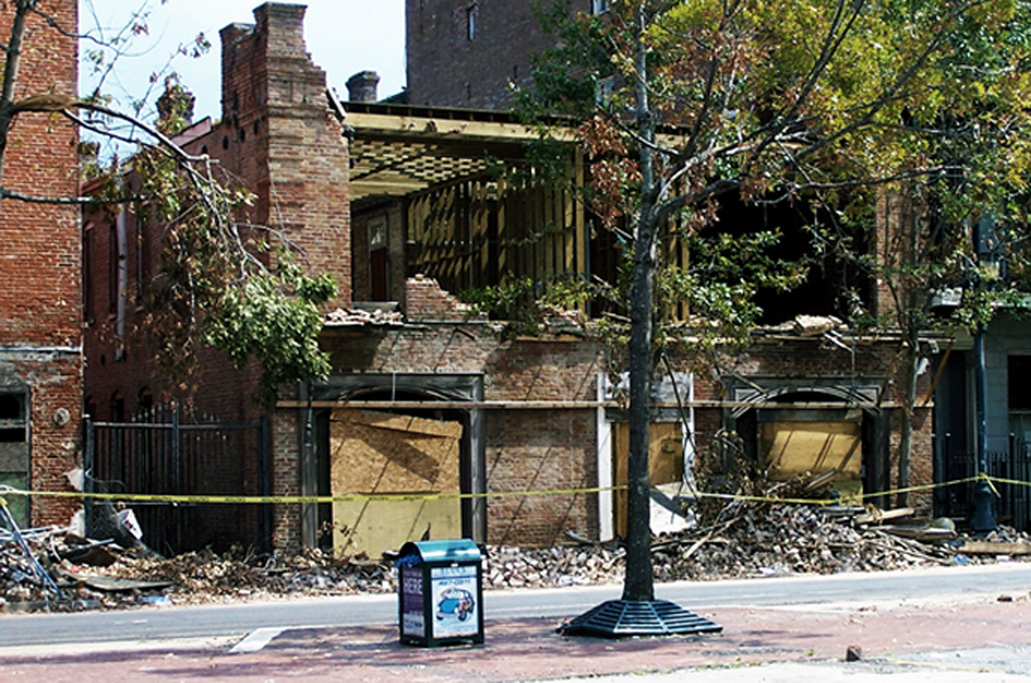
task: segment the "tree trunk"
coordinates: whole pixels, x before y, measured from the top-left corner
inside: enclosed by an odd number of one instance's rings
[[[653,214],[655,183],[652,150],[647,143],[640,147],[641,185],[642,200],[637,221],[631,302],[631,326],[629,348],[630,399],[627,510],[627,553],[623,600],[654,601],[654,591],[651,556],[649,454],[649,436],[651,417],[650,389],[652,372],[652,305],[656,264],[656,243],[657,222]],[[640,39],[645,25],[643,2],[638,10],[637,101],[636,115],[640,136],[647,141],[654,140],[654,125],[647,99],[645,53]]]
[[[913,425],[917,396],[917,382],[920,358],[919,349],[919,343],[915,333],[911,333],[906,353],[904,394],[900,430],[900,438],[898,452],[898,477],[897,486],[900,490],[896,497],[896,507],[908,507],[910,499],[909,491],[902,490],[910,487],[910,478]]]
[[[5,49],[3,53],[4,61],[3,82],[0,88],[0,187],[2,187],[4,163],[9,131],[13,121],[13,103],[17,85],[27,17],[35,2],[22,0],[16,3],[15,15]]]

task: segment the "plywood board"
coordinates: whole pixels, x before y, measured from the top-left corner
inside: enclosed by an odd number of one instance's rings
[[[335,525],[334,544],[338,554],[342,556],[365,552],[376,558],[387,550],[397,550],[408,540],[420,540],[425,534],[434,539],[461,538],[461,508],[454,499],[439,499],[418,501],[369,501],[339,502],[334,504],[333,511]]]
[[[460,489],[460,456],[461,424],[372,411],[337,409],[332,412],[330,428],[330,469],[331,491],[334,496],[355,493],[393,494],[416,493],[458,493]],[[431,538],[453,538],[461,536],[461,506],[458,497],[431,500],[338,502],[334,504],[334,544],[339,552],[350,554],[364,551],[375,557],[387,550],[395,550],[407,540],[418,540],[429,525]]]
[[[765,466],[769,468],[770,478],[776,481],[783,481],[802,473],[819,474],[837,468],[836,481],[860,480],[862,463],[860,423],[845,421],[833,422],[809,422],[779,421],[760,424],[760,446]]]
[[[680,423],[651,423],[649,433],[649,481],[652,486],[681,482],[684,470],[681,430]],[[626,486],[628,477],[629,431],[629,423],[614,423],[612,427],[613,439],[613,481],[616,486]],[[617,489],[613,496],[615,531],[618,536],[626,536],[626,515],[627,501],[625,489]]]

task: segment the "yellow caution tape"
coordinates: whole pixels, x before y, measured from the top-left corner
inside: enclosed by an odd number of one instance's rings
[[[433,493],[401,493],[365,494],[359,493],[328,496],[228,496],[185,494],[139,494],[117,493],[56,492],[9,489],[5,489],[4,493],[10,495],[107,500],[129,502],[200,503],[243,504],[265,504],[326,503],[364,501],[414,501],[448,499],[467,499],[513,497],[588,494],[627,488],[625,486],[570,489],[476,493],[443,492]]]
[[[221,496],[217,495],[172,494],[93,493],[69,491],[61,492],[22,490],[6,487],[1,488],[5,495],[87,499],[132,502],[145,502],[179,504],[310,504],[365,501],[415,501],[449,499],[474,499],[593,494],[627,489],[627,485],[620,486],[524,491],[500,491],[480,493],[441,492],[433,493],[357,493],[323,496],[277,495],[268,496],[252,495]],[[995,495],[999,496],[995,483],[1025,486],[1031,486],[1031,482],[996,478],[980,472],[977,476],[935,484],[919,485],[879,492],[848,495],[838,498],[818,499],[697,492],[689,492],[688,497],[760,502],[825,506],[854,503],[861,504],[862,500],[905,493],[926,491],[984,480]],[[0,498],[0,506],[7,502]]]

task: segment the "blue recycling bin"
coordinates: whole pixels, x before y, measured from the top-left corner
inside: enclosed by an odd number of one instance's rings
[[[396,563],[398,574],[400,641],[405,644],[429,647],[459,643],[483,644],[484,639],[482,591],[482,557],[477,545],[468,539],[409,542],[402,547]]]

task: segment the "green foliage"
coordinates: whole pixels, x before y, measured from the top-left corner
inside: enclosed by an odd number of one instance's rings
[[[215,312],[205,319],[206,341],[228,353],[238,367],[243,367],[253,356],[261,364],[260,398],[265,405],[275,401],[279,387],[290,382],[325,379],[331,369],[328,355],[320,350],[317,340],[323,324],[323,315],[320,306],[336,295],[336,283],[326,274],[308,276],[283,252],[277,271],[255,274],[225,291]]]
[[[146,328],[158,347],[158,361],[189,391],[202,370],[198,364],[198,352],[205,343],[225,352],[239,368],[253,358],[261,367],[258,399],[267,404],[273,402],[278,388],[283,384],[325,377],[329,370],[328,356],[317,347],[323,320],[321,306],[336,295],[336,283],[326,274],[307,275],[296,262],[288,240],[276,230],[242,221],[253,198],[249,192],[222,184],[207,163],[185,160],[158,149],[142,149],[132,159],[134,190],[146,200],[136,209],[137,220],[162,229],[160,268],[143,301],[147,313]],[[184,108],[190,104],[181,97],[185,92],[174,82],[168,93],[167,117],[158,123],[159,129],[170,131],[181,125]]]
[[[994,246],[1014,274],[1027,273],[1026,225],[1031,151],[1027,102],[1031,97],[1031,6],[1026,0],[890,0],[884,3],[820,0],[780,3],[761,0],[619,1],[603,16],[573,12],[575,4],[558,0],[542,15],[559,40],[535,62],[535,90],[520,94],[520,110],[550,141],[556,113],[569,116],[591,165],[590,188],[583,196],[608,227],[635,234],[639,224],[680,214],[694,250],[719,249],[718,243],[706,246],[724,204],[790,203],[819,209],[821,218],[811,224],[813,254],[847,260],[873,277],[901,283],[896,307],[911,323],[930,324],[928,296],[907,299],[901,292],[989,283],[970,269],[975,259],[969,227],[987,214],[1010,229]],[[901,244],[905,229],[888,244],[877,233],[876,201],[901,196],[925,209],[907,210],[918,243]],[[705,309],[699,303],[727,301],[727,296],[702,297],[694,308],[714,325],[754,323],[754,317],[736,313],[744,302]],[[784,284],[752,267],[741,271],[740,291]],[[864,293],[848,317],[873,322]],[[643,181],[642,152],[651,154],[655,179]],[[610,78],[615,85],[610,95],[599,99],[599,85]],[[670,280],[697,285],[698,279],[687,272]],[[653,125],[654,139],[644,140],[641,125]],[[842,292],[842,300],[856,303],[856,292]],[[870,259],[872,246],[887,258]],[[970,295],[970,304],[989,299]]]
[[[948,286],[963,292],[955,320],[969,326],[983,325],[1001,301],[1018,301],[1029,271],[1027,232],[1031,141],[1031,2],[1019,0],[614,0],[605,15],[578,13],[574,1],[556,0],[548,14],[560,40],[535,66],[536,90],[522,95],[523,111],[548,140],[558,141],[553,116],[565,114],[564,130],[573,129],[590,166],[590,190],[583,195],[607,228],[624,230],[633,240],[630,353],[632,435],[648,420],[648,367],[671,335],[660,327],[653,335],[651,320],[666,321],[670,307],[687,305],[691,323],[690,346],[700,353],[745,339],[759,317],[752,298],[760,287],[788,287],[798,282],[802,265],[786,266],[764,256],[763,237],[752,237],[755,249],[719,233],[719,220],[726,206],[796,206],[809,215],[813,257],[845,261],[892,294],[893,302],[881,308],[859,289],[841,292],[848,320],[900,329],[909,361],[919,352],[919,333],[932,324],[933,294]],[[657,240],[672,220],[690,242],[689,262],[663,261]],[[628,552],[627,576],[637,600],[650,597],[637,552]],[[647,477],[646,442],[631,443],[631,469]],[[903,423],[899,482],[907,481],[909,423]],[[910,362],[903,405],[914,406],[916,363]],[[992,228],[975,241],[975,226]]]

